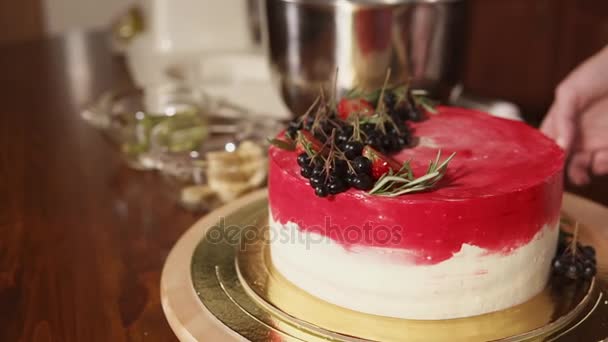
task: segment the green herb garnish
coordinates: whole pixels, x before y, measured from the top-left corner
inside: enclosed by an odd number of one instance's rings
[[[396,172],[390,171],[379,179],[369,193],[374,195],[388,197],[396,197],[404,194],[431,190],[445,175],[449,163],[457,153],[453,153],[445,160],[440,163],[441,155],[441,151],[438,151],[436,158],[430,162],[427,171],[424,175],[417,178],[415,177],[410,165],[411,161],[405,162],[401,168]]]
[[[268,138],[267,141],[272,145],[280,149],[281,149],[289,151],[295,151],[296,145],[294,141],[290,140],[282,140],[275,138],[272,139]]]

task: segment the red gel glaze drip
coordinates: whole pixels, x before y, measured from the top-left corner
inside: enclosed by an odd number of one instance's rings
[[[483,113],[457,108],[441,107],[438,114],[421,123],[411,124],[420,142],[417,147],[404,150],[395,157],[401,162],[413,158],[412,166],[417,175],[424,173],[429,161],[435,157],[438,149],[442,149],[442,160],[454,152],[458,153],[450,164],[446,176],[434,190],[391,198],[369,195],[365,192],[353,189],[330,198],[318,198],[304,177],[300,176],[295,153],[270,147],[269,203],[274,220],[283,224],[290,221],[298,224],[302,230],[315,232],[331,238],[346,248],[353,246],[373,246],[406,249],[412,252],[413,262],[420,264],[434,264],[449,259],[465,244],[474,245],[492,252],[507,254],[530,241],[544,225],[558,222],[561,204],[564,153],[558,146],[539,132],[523,123],[496,118]]]

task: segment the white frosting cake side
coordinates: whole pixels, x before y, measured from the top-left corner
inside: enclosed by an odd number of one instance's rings
[[[555,253],[559,229],[556,224],[546,224],[529,243],[515,250],[502,253],[489,253],[475,246],[465,245],[451,258],[434,265],[417,265],[411,262],[408,251],[365,246],[346,248],[328,238],[315,233],[300,231],[296,223],[289,222],[284,225],[274,221],[270,214],[270,248],[273,265],[286,278],[300,288],[325,301],[353,310],[371,314],[409,319],[446,319],[472,316],[501,310],[523,303],[542,291],[546,285],[549,275],[551,261]]]

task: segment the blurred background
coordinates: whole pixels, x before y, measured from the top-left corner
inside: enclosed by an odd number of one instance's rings
[[[16,1],[0,0],[0,45],[6,70],[1,77],[11,80],[5,88],[6,98],[22,111],[25,103],[58,110],[61,103],[72,107],[64,116],[72,121],[75,113],[103,133],[131,169],[160,171],[169,181],[173,198],[183,202],[220,204],[263,184],[264,174],[252,172],[251,156],[262,153],[247,144],[237,165],[224,155],[207,157],[209,151],[233,152],[246,139],[262,146],[284,122],[280,120],[303,113],[322,85],[327,91],[334,84],[333,73],[339,67],[336,89],[342,92],[357,85],[377,90],[382,84],[386,70],[392,68],[392,84],[411,80],[414,86],[430,90],[432,96],[446,103],[487,111],[491,114],[523,120],[538,127],[553,99],[555,87],[571,70],[608,43],[608,0],[475,0],[405,1],[387,5],[384,1],[254,0],[28,0]],[[580,189],[569,185],[569,191],[586,191],[595,200],[606,200],[601,187],[588,186]],[[28,110],[27,114],[45,120],[38,110]],[[215,203],[206,196],[225,194]]]
[[[470,0],[467,9],[468,24],[463,78],[465,87],[476,95],[507,100],[518,104],[529,121],[538,123],[551,101],[555,86],[573,67],[605,45],[608,40],[608,0]],[[104,30],[137,1],[131,0],[24,0],[18,1],[0,0],[0,44],[6,44],[58,35],[77,30]],[[224,3],[231,7],[230,1],[207,1],[207,6],[220,6]]]
[[[112,19],[121,14],[124,9],[135,1],[130,0],[106,0],[102,1],[88,0],[77,1],[73,0],[31,0],[17,1],[1,0],[0,5],[0,19],[3,29],[0,35],[0,41],[5,42],[30,39],[60,34],[71,30],[86,29],[97,29],[105,27]]]

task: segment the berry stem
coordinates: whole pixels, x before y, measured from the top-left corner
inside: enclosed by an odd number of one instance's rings
[[[326,138],[327,138],[327,134],[321,128],[322,121],[325,119],[325,116],[327,112],[324,107],[323,109],[322,107],[318,109],[314,119],[311,127],[311,131],[313,134],[319,132]]]
[[[300,122],[304,122],[310,115],[313,111],[313,110],[319,103],[321,99],[321,97],[320,95],[316,97],[312,104],[307,110],[300,118]]]
[[[577,246],[578,244],[579,226],[579,222],[577,222],[576,221],[572,239],[569,246],[570,252],[572,255],[572,259],[575,260],[577,251],[578,250]]]
[[[325,98],[325,94],[324,90],[322,86],[320,86],[320,96],[319,94],[321,102],[324,106],[327,106],[327,102]]]
[[[379,96],[378,101],[376,108],[376,112],[380,112],[382,108],[383,111],[384,109],[384,96],[388,83],[391,73],[391,69],[389,68],[388,67],[387,71],[383,85]]]
[[[335,167],[335,156],[337,149],[335,145],[335,135],[336,129],[334,128],[333,127],[331,135],[325,144],[329,143],[329,150],[327,158],[326,157],[324,165],[325,177],[325,183],[327,183],[329,179],[330,170],[334,167]]]
[[[332,108],[335,108],[337,105],[337,97],[336,93],[337,85],[337,81],[339,69],[339,67],[336,67],[336,69],[333,81],[332,89],[331,104],[330,104]]]
[[[360,117],[359,113],[357,113],[354,115],[353,126],[353,133],[351,137],[354,141],[357,141],[362,142],[361,136],[360,121]]]
[[[376,128],[379,128],[382,133],[386,135],[386,130],[385,123],[387,120],[387,116],[384,101],[384,97],[388,83],[391,73],[391,69],[389,68],[385,77],[384,83],[379,96],[378,102],[376,108],[376,115],[378,115],[378,120],[376,124]]]

